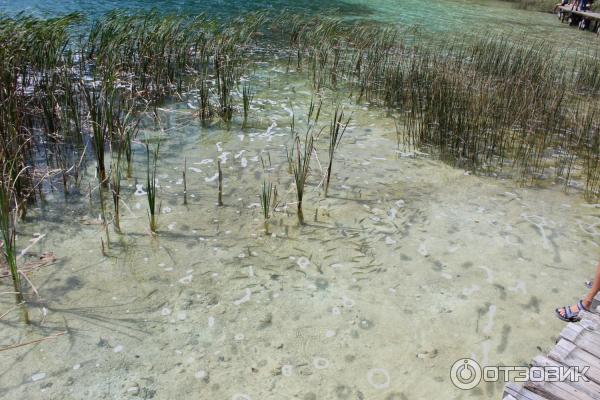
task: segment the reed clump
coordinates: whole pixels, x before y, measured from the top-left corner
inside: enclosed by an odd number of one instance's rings
[[[231,95],[245,69],[244,53],[265,20],[265,13],[252,13],[234,20],[221,21],[201,15],[163,14],[156,11],[133,13],[114,11],[90,23],[80,14],[48,19],[25,16],[0,17],[0,130],[3,141],[14,143],[12,150],[7,144],[3,149],[19,159],[20,164],[28,166],[15,183],[16,196],[33,200],[32,189],[38,187],[41,176],[52,186],[61,184],[66,195],[81,182],[79,171],[88,142],[96,162],[98,180],[104,189],[118,188],[108,166],[117,168],[106,156],[114,146],[127,163],[127,172],[123,176],[132,177],[132,147],[139,117],[148,108],[155,108],[168,99],[199,91],[201,99],[201,118],[208,120],[216,115],[229,122],[238,108]],[[244,119],[248,119],[249,101],[247,97],[244,109]],[[21,214],[26,212],[26,207],[20,207]],[[37,174],[37,170],[53,172]],[[22,149],[18,155],[14,148]]]
[[[314,147],[314,139],[311,133],[307,133],[305,136],[304,142],[302,145],[300,137],[296,135],[293,139],[293,143],[290,150],[287,153],[287,157],[289,170],[293,178],[293,185],[296,193],[297,203],[297,214],[300,225],[304,225],[303,204],[305,190],[310,170],[310,163]]]
[[[271,212],[275,207],[277,195],[277,187],[272,184],[271,182],[263,181],[262,188],[260,195],[261,208],[263,216],[263,223],[266,235],[270,234],[269,233],[269,227],[268,222],[271,217]]]
[[[398,137],[410,148],[430,153],[453,165],[490,174],[511,174],[526,183],[550,177],[564,181],[567,187],[575,175],[582,181],[588,197],[596,197],[599,193],[593,177],[598,168],[593,144],[599,122],[590,105],[597,106],[599,59],[594,53],[582,57],[565,52],[558,52],[548,43],[541,41],[526,42],[504,37],[464,37],[439,43],[388,27],[362,23],[348,23],[319,17],[307,19],[283,19],[278,28],[289,35],[290,57],[297,57],[316,89],[328,88],[334,91],[340,87],[352,91],[357,101],[365,101],[388,108],[396,115]]]
[[[350,121],[350,116],[344,121],[344,111],[339,108],[339,105],[335,110],[329,129],[329,142],[328,151],[329,157],[326,175],[325,186],[325,197],[327,197],[328,193],[333,164],[334,156],[336,151],[339,146]]]
[[[21,316],[24,323],[29,324],[30,321],[26,303],[19,269],[17,264],[16,235],[17,211],[18,207],[15,203],[16,199],[12,177],[15,173],[9,169],[15,165],[9,162],[3,167],[0,185],[0,230],[2,241],[2,250],[11,278],[17,306],[21,309]]]
[[[147,170],[146,179],[148,208],[149,222],[150,233],[156,236],[158,227],[158,216],[160,213],[160,205],[157,206],[156,200],[157,190],[157,183],[156,176],[160,145],[160,141],[152,150],[147,142],[146,147],[146,152]]]

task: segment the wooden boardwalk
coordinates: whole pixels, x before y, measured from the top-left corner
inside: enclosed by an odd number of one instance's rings
[[[578,24],[580,29],[588,29],[594,32],[597,32],[599,27],[600,21],[600,13],[596,13],[587,11],[578,11],[573,9],[571,5],[557,7],[559,10],[559,17],[562,23],[563,22],[567,21],[573,25]]]
[[[506,385],[503,395],[503,400],[600,400],[600,316],[598,312],[600,304],[600,294],[594,301],[591,308],[594,312],[580,312],[581,320],[576,323],[568,323],[561,332],[559,340],[553,349],[546,355],[540,355],[534,358],[531,365],[539,367],[546,366],[589,367],[585,375],[589,381],[569,382],[537,382],[527,381],[522,386],[512,383]]]

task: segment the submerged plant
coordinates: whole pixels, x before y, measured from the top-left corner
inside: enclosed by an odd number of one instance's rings
[[[304,192],[310,170],[310,163],[312,154],[314,147],[314,140],[312,135],[307,133],[305,137],[304,144],[302,147],[299,136],[295,136],[291,151],[287,151],[287,156],[289,169],[293,177],[293,184],[296,190],[297,202],[297,213],[299,222],[302,226],[304,224],[303,207]]]
[[[101,187],[98,187],[98,193],[100,204],[100,208],[101,214],[100,214],[102,226],[103,226],[106,236],[106,245],[109,249],[110,247],[110,239],[108,225],[109,220],[108,219],[106,213],[107,215],[106,206],[106,201],[104,197],[104,192]]]
[[[184,191],[183,189],[184,200],[182,204],[187,205],[187,183],[186,176],[187,164],[187,160],[188,159],[184,158],[184,166],[182,174],[182,179]]]
[[[244,115],[243,116],[244,120],[243,121],[243,126],[245,127],[247,123],[250,107],[254,97],[254,93],[251,90],[249,86],[245,85],[244,85],[242,93],[243,107],[243,111]]]
[[[119,153],[116,160],[113,160],[111,168],[111,191],[113,200],[114,212],[114,217],[113,219],[115,228],[119,233],[121,229],[120,222],[120,212],[121,190],[121,180],[122,178],[120,153]]]
[[[262,213],[263,213],[265,233],[269,235],[268,222],[271,216],[271,211],[275,206],[277,195],[277,188],[273,186],[271,182],[267,183],[266,181],[263,181],[262,190],[260,197]]]
[[[219,107],[218,111],[221,118],[226,122],[231,121],[233,114],[233,106],[232,91],[237,79],[235,62],[227,55],[220,52],[217,52],[214,57],[214,67],[216,75],[216,83],[217,95],[219,103]]]
[[[20,274],[17,264],[16,243],[16,212],[11,209],[14,195],[14,188],[12,184],[12,180],[10,176],[13,172],[4,170],[1,178],[0,187],[0,231],[2,235],[2,247],[4,255],[12,280],[16,303],[21,309],[21,315],[24,323],[29,324],[30,320],[23,292]]]
[[[198,90],[198,101],[199,105],[198,116],[203,123],[206,123],[212,117],[212,113],[210,101],[210,93],[205,79],[202,76]]]
[[[98,89],[91,87],[86,87],[85,83],[81,82],[81,89],[86,100],[89,113],[93,142],[94,153],[96,157],[97,165],[97,173],[98,179],[102,187],[107,188],[109,182],[107,176],[105,162],[105,144],[108,137],[111,134],[113,113],[113,104],[116,100],[114,87],[109,84],[105,86],[106,90],[104,88]]]
[[[223,200],[222,196],[223,192],[223,177],[221,165],[221,161],[219,160],[217,161],[218,173],[218,206],[223,206]]]
[[[311,100],[308,111],[307,116],[307,128],[309,131],[318,123],[321,111],[323,101],[320,97],[318,105],[317,104],[316,105],[313,98],[311,98]]]
[[[329,146],[328,150],[329,156],[329,160],[327,170],[327,174],[325,184],[325,198],[328,194],[329,185],[332,172],[332,168],[334,157],[335,152],[339,145],[342,139],[348,125],[350,121],[351,117],[348,118],[345,123],[343,122],[344,114],[343,110],[340,110],[338,106],[335,111],[330,127],[329,132]]]
[[[157,209],[156,198],[156,191],[157,187],[156,176],[158,158],[160,146],[160,142],[159,141],[155,148],[151,151],[149,144],[146,142],[147,166],[147,177],[146,181],[147,189],[147,194],[150,232],[154,235],[157,233],[158,221],[157,219],[160,212],[160,204]]]

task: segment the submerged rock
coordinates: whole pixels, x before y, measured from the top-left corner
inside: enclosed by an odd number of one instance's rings
[[[46,373],[42,372],[40,372],[31,376],[31,380],[34,382],[41,380],[46,378]]]

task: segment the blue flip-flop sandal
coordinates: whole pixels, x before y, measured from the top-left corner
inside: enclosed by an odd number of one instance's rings
[[[581,310],[589,311],[583,304],[582,299],[577,303],[578,311],[574,313],[568,305],[564,307],[555,309],[556,316],[563,321],[568,322],[576,322],[580,320],[579,314]],[[564,315],[561,315],[560,310],[562,310]]]

